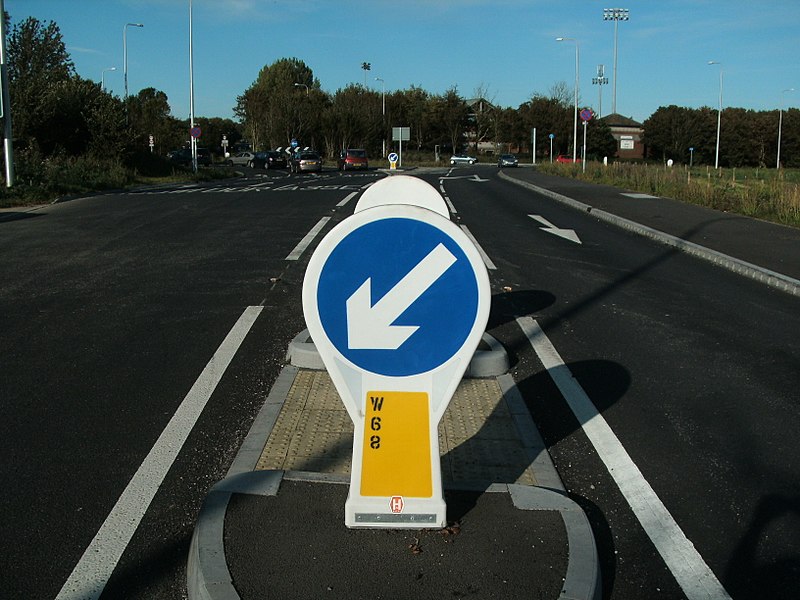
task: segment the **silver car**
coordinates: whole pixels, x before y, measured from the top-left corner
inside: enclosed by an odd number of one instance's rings
[[[473,165],[477,162],[477,158],[464,154],[457,154],[450,157],[450,165],[462,164],[466,164]]]
[[[516,156],[512,154],[501,154],[498,160],[498,168],[509,167],[518,167],[518,160]]]
[[[230,166],[237,165],[241,165],[250,167],[254,167],[254,161],[258,160],[253,152],[246,151],[244,152],[240,152],[236,154],[229,157],[226,162]]]

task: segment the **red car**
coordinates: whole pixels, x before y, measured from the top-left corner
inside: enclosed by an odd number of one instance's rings
[[[561,163],[577,163],[581,162],[581,159],[577,158],[574,159],[566,155],[558,155],[556,161],[556,162]]]
[[[339,170],[345,171],[355,169],[368,169],[368,160],[366,150],[362,149],[347,149],[341,151],[337,161]]]

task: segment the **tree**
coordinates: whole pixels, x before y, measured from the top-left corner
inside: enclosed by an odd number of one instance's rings
[[[46,115],[44,106],[50,99],[52,90],[69,82],[75,74],[75,70],[64,43],[59,28],[54,22],[44,23],[33,17],[28,17],[25,21],[15,24],[7,40],[8,62],[8,70],[11,104],[14,114],[14,125],[15,135],[22,147],[38,148],[40,137],[49,135],[44,123]]]
[[[689,162],[689,148],[694,148],[694,158],[696,162],[713,162],[715,150],[716,128],[716,112],[706,107],[699,109],[691,109],[672,105],[665,107],[661,107],[644,122],[644,141],[648,149],[648,156],[665,162],[670,159],[683,162]]]
[[[553,96],[534,95],[531,100],[519,106],[518,111],[521,130],[517,132],[518,137],[529,136],[533,128],[537,128],[537,155],[549,156],[550,146],[549,134],[554,134],[553,150],[555,154],[567,153],[572,139],[573,129],[573,107],[564,100]]]
[[[456,87],[451,87],[445,94],[432,97],[432,112],[436,126],[433,137],[437,142],[449,144],[454,153],[461,151],[464,145],[466,131],[468,124],[469,109],[464,99],[459,96]]]
[[[188,137],[188,129],[181,128],[177,119],[170,115],[170,108],[167,95],[163,92],[151,87],[142,90],[135,96],[128,96],[126,105],[132,136],[131,141],[135,148],[144,149],[149,146],[149,136],[153,135],[158,154],[165,154],[168,150],[181,146]]]
[[[326,95],[320,91],[319,81],[314,78],[312,70],[302,61],[295,58],[283,58],[270,65],[262,68],[256,80],[237,100],[237,105],[234,112],[241,120],[254,148],[265,147],[287,146],[292,139],[305,139],[309,145],[313,145],[313,140],[320,134],[319,127],[321,109],[327,101]]]

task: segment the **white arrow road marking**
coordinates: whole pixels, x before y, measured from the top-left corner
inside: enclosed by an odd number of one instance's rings
[[[462,179],[466,179],[477,182],[486,182],[490,180],[488,179],[481,178],[476,174],[469,176],[443,176],[438,179],[443,180],[449,180]]]
[[[373,349],[396,350],[420,327],[391,325],[404,312],[455,263],[456,259],[443,244],[439,244],[373,306],[370,277],[346,300],[348,339],[348,349]]]
[[[541,230],[563,238],[578,244],[583,244],[573,229],[562,229],[558,228],[546,219],[538,215],[527,215],[531,218],[546,226]]]

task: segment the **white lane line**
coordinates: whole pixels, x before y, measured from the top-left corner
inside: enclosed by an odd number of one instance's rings
[[[465,225],[461,225],[461,227],[465,234],[466,234],[476,247],[486,266],[490,270],[497,270],[495,265]]]
[[[339,207],[345,206],[349,201],[357,195],[358,195],[358,192],[353,192],[350,194],[337,204],[336,206]]]
[[[729,595],[689,539],[685,535],[626,451],[621,443],[567,367],[558,353],[537,322],[530,317],[519,317],[517,321],[543,365],[577,418],[590,441],[642,526],[689,600],[731,600]]]
[[[96,600],[102,593],[112,573],[164,479],[239,347],[262,310],[262,306],[251,306],[246,308],[189,391],[151,450],[131,480],[57,596],[55,600]]]
[[[298,260],[304,251],[318,234],[330,219],[330,217],[323,217],[309,232],[292,251],[286,258],[285,260]]]

